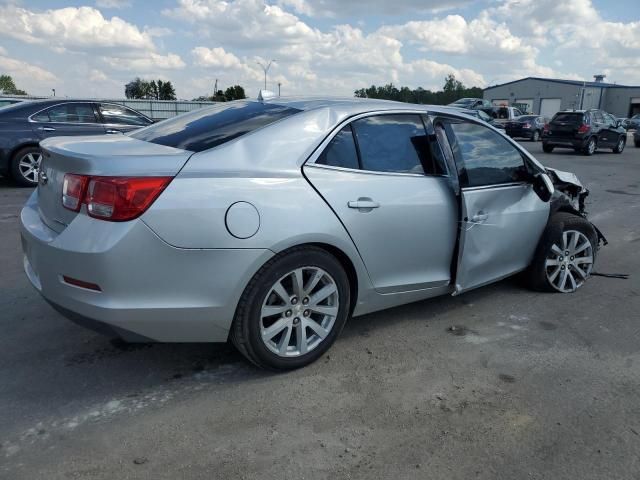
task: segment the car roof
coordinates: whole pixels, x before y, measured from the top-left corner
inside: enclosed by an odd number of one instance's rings
[[[309,111],[318,109],[327,108],[350,116],[373,111],[398,110],[414,110],[423,112],[427,111],[437,113],[461,113],[463,109],[454,107],[425,104],[414,104],[387,100],[351,97],[281,97],[265,100],[264,103],[287,106],[293,108],[304,111]]]

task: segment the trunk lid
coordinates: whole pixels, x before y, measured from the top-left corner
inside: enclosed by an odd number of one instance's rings
[[[58,233],[62,232],[78,213],[67,209],[62,205],[62,192],[65,173],[95,176],[175,176],[193,153],[188,151],[138,140],[125,135],[102,135],[85,137],[56,137],[44,140],[40,143],[43,153],[40,169],[40,180],[38,186],[38,204],[40,216],[44,223]]]

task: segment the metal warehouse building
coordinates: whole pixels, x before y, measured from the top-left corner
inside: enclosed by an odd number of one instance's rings
[[[606,83],[603,75],[595,75],[595,82],[588,82],[530,77],[486,88],[484,92],[484,99],[491,101],[495,105],[526,104],[528,112],[536,113],[546,117],[550,117],[560,110],[571,109],[588,109],[595,108],[604,110],[618,117],[630,117],[640,112],[640,86],[628,86]]]

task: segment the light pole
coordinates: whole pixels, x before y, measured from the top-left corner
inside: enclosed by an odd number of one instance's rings
[[[273,59],[271,60],[270,60],[268,64],[265,66],[262,62],[258,61],[256,62],[260,65],[264,72],[264,89],[267,90],[267,74],[272,64],[275,60]]]
[[[53,95],[55,98],[56,92],[55,88],[52,88]]]

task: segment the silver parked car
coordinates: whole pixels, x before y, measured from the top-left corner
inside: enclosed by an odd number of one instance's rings
[[[573,293],[589,277],[602,236],[586,218],[582,208],[587,192],[573,174],[544,168],[531,154],[487,124],[451,109],[362,99],[275,99],[262,101],[238,101],[188,113],[125,135],[53,138],[41,142],[43,156],[38,187],[21,212],[25,272],[34,286],[51,305],[77,323],[133,341],[188,342],[223,342],[230,338],[244,355],[257,365],[278,369],[300,368],[321,356],[335,340],[348,318],[440,295],[456,295],[525,270],[535,289]]]

